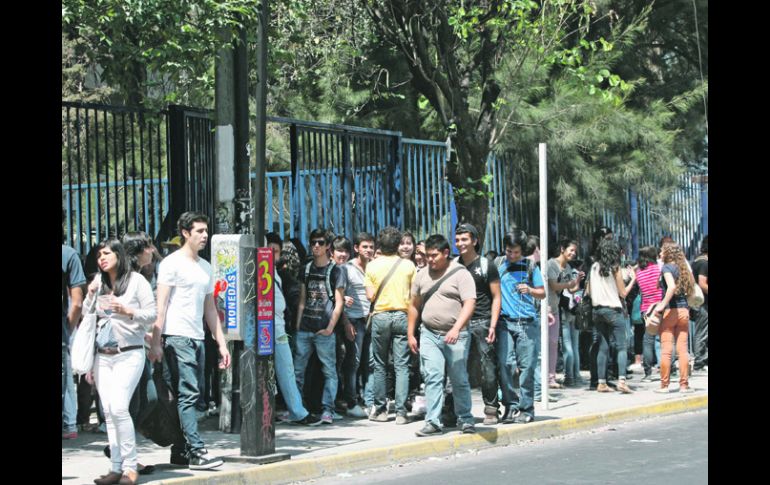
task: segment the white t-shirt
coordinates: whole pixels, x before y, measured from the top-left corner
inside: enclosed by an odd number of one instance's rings
[[[160,263],[158,275],[158,283],[171,287],[164,326],[162,334],[167,335],[185,336],[192,339],[203,340],[205,336],[203,326],[204,304],[206,295],[214,293],[214,280],[210,263],[200,257],[196,262],[185,256],[181,250],[177,250]]]
[[[278,284],[274,293],[274,323],[275,333],[274,338],[277,339],[285,335],[286,335],[284,314],[286,307],[285,297],[282,292],[282,280],[277,271],[274,275],[275,280]]]

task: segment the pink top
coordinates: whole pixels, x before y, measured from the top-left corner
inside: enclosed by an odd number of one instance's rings
[[[648,308],[662,300],[663,296],[663,292],[658,286],[658,280],[660,276],[661,269],[658,264],[653,263],[648,265],[645,269],[637,271],[637,282],[639,286],[642,297],[640,312],[645,313]]]

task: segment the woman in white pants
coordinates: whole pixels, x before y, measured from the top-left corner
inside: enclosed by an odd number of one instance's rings
[[[94,379],[101,399],[106,422],[112,465],[110,472],[93,481],[98,485],[134,485],[138,478],[135,430],[129,412],[129,403],[143,371],[145,356],[143,341],[145,333],[155,320],[157,312],[155,302],[150,285],[144,277],[133,271],[123,246],[118,239],[108,239],[98,245],[98,264],[100,273],[89,286],[85,305],[91,306],[94,298],[99,297],[97,304],[98,321],[96,343],[97,351],[92,374],[86,375],[90,383]]]

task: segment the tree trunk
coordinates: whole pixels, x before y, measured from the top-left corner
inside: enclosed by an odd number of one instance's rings
[[[487,219],[489,212],[489,198],[476,196],[472,198],[455,198],[455,202],[458,215],[458,222],[467,222],[473,225],[479,232],[479,242],[481,248],[484,244],[487,223]]]

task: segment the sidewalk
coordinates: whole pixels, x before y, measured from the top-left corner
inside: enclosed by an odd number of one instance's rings
[[[240,434],[223,434],[217,430],[218,418],[212,417],[201,422],[201,434],[211,454],[225,457],[225,465],[214,471],[191,471],[187,468],[169,465],[169,448],[162,448],[138,435],[137,444],[140,463],[157,467],[153,474],[139,477],[142,484],[201,483],[285,483],[411,460],[421,459],[466,449],[473,449],[541,438],[601,427],[609,424],[655,416],[708,408],[708,375],[691,376],[690,385],[696,390],[692,394],[678,395],[678,384],[674,381],[671,394],[656,394],[651,391],[659,386],[659,382],[641,383],[641,374],[630,375],[629,386],[637,392],[626,395],[617,392],[602,394],[582,388],[553,391],[559,398],[559,402],[551,403],[549,411],[536,402],[536,422],[524,425],[514,424],[482,425],[483,404],[479,390],[473,390],[473,413],[476,418],[478,435],[462,435],[457,428],[446,428],[443,436],[419,439],[414,433],[425,423],[421,420],[399,426],[395,426],[393,413],[389,423],[377,423],[362,419],[345,418],[330,425],[311,427],[282,424],[276,426],[276,452],[291,454],[291,460],[265,465],[228,462],[226,457],[240,455]],[[110,465],[102,450],[107,444],[106,434],[81,433],[76,440],[62,441],[62,484],[71,485],[93,484],[93,479],[108,471]],[[587,381],[588,373],[583,371],[583,376]]]

